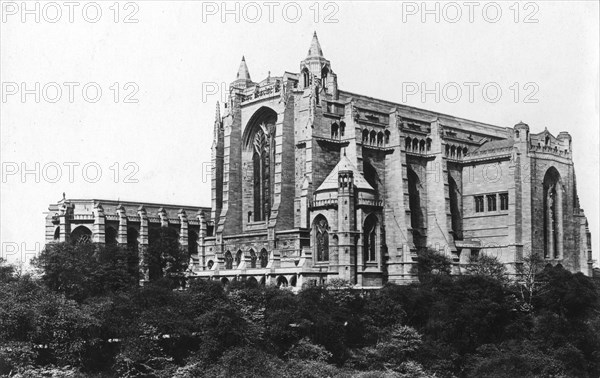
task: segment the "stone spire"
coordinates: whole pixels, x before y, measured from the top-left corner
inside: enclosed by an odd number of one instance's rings
[[[244,89],[253,85],[254,84],[251,79],[248,68],[246,64],[245,58],[243,55],[238,71],[235,82],[230,83],[232,87],[240,89]]]
[[[251,81],[251,79],[248,68],[246,64],[245,58],[243,55],[238,71],[237,75],[236,80],[246,80]]]
[[[313,37],[311,43],[308,53],[307,58],[310,57],[319,57],[324,58],[322,49],[319,42],[316,31],[314,31]]]

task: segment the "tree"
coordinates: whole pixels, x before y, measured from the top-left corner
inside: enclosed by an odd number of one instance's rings
[[[53,243],[47,245],[38,257],[33,260],[33,264],[42,271],[42,282],[51,290],[65,294],[68,298],[80,301],[92,296],[98,296],[130,289],[136,285],[136,277],[129,272],[127,263],[130,252],[126,249],[118,246],[94,244],[90,243],[86,244]]]
[[[506,269],[505,265],[499,261],[496,257],[483,254],[478,254],[478,255],[470,257],[469,264],[466,269],[469,274],[489,277],[505,283],[507,282]]]
[[[449,276],[451,274],[452,264],[448,257],[441,253],[431,248],[422,248],[417,253],[417,264],[416,266],[418,279],[422,282],[428,281],[437,277]]]
[[[143,255],[146,266],[149,272],[149,277],[151,281],[166,277],[179,286],[185,286],[185,272],[188,266],[190,257],[187,250],[181,247],[179,243],[179,236],[176,230],[168,227],[161,227],[157,229],[150,230],[149,237],[150,241],[148,246]]]
[[[540,290],[545,283],[539,279],[539,275],[543,269],[544,261],[540,255],[532,252],[525,257],[522,264],[517,265],[516,269],[518,278],[517,284],[519,289],[520,296],[522,303],[522,311],[529,312],[533,310],[532,302],[535,296]]]

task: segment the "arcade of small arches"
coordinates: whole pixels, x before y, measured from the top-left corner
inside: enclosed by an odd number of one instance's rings
[[[430,138],[426,138],[426,139],[406,137],[405,140],[405,152],[419,153],[423,154],[429,152],[431,149],[431,145],[432,141]]]
[[[361,134],[362,138],[361,140],[363,145],[367,145],[380,147],[385,144],[389,144],[390,138],[390,130],[385,130],[384,132],[366,128],[361,130]]]
[[[219,280],[219,282],[225,286],[233,282],[245,282],[250,285],[261,286],[266,286],[268,282],[270,284],[275,284],[277,287],[282,288],[293,287],[293,288],[297,287],[298,283],[298,274],[291,274],[289,275],[259,275],[227,277],[221,277],[215,276],[209,277],[209,280]]]
[[[445,149],[445,156],[451,158],[456,159],[460,159],[466,156],[468,152],[468,148],[465,146],[458,145],[446,144]]]
[[[93,233],[91,229],[85,225],[78,225],[69,233],[69,242],[74,245],[88,244],[93,242]],[[128,249],[138,253],[140,244],[139,239],[140,234],[137,228],[133,227],[127,227],[127,239],[126,244],[122,243]],[[198,254],[198,233],[188,228],[188,240],[187,249],[190,256]],[[116,228],[111,226],[106,226],[105,229],[103,245],[118,245],[118,233]],[[150,227],[148,231],[148,245],[156,241],[160,227]],[[57,226],[54,232],[54,242],[58,241],[60,236],[60,226]],[[179,231],[174,229],[177,239],[179,239]]]
[[[334,122],[331,125],[331,139],[339,139],[345,136],[345,129],[346,125],[344,121],[340,121],[340,123]]]
[[[268,264],[269,254],[264,247],[258,254],[251,248],[245,255],[241,249],[236,252],[235,257],[228,249],[224,254],[224,269],[227,270],[239,269],[243,268],[242,263],[247,262],[245,268],[255,269],[258,268],[266,268]],[[215,263],[212,259],[207,262],[207,268],[212,269]]]

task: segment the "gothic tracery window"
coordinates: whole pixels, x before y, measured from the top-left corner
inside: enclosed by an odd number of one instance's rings
[[[315,223],[315,231],[316,253],[317,261],[329,261],[329,241],[328,228],[329,228],[327,220],[323,217],[320,217]]]
[[[266,219],[270,211],[270,207],[271,195],[270,191],[271,183],[271,177],[270,166],[272,158],[272,138],[269,131],[269,127],[265,124],[261,124],[255,133],[252,141],[254,152],[253,150],[254,192],[254,221],[262,221]]]

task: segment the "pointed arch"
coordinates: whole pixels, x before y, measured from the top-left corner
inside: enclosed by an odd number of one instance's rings
[[[269,258],[267,250],[264,248],[262,249],[261,249],[259,258],[260,260],[260,264],[261,268],[266,268],[268,264],[268,260]]]
[[[334,139],[338,139],[339,135],[339,125],[336,123],[338,122],[333,122],[331,126],[331,138]]]
[[[381,131],[377,133],[377,146],[379,146],[383,145],[384,137],[383,131],[382,133]]]
[[[374,145],[376,144],[376,141],[377,133],[373,130],[372,129],[369,135],[370,137],[369,144]]]
[[[241,250],[238,250],[235,257],[235,266],[238,268],[241,263],[243,258],[243,254]]]
[[[228,249],[228,252],[227,250],[224,256],[225,268],[226,269],[232,269],[233,267],[233,258],[231,253]]]
[[[345,129],[346,125],[344,121],[341,121],[340,124],[340,136],[343,137],[344,137],[345,133]]]
[[[302,80],[303,88],[308,88],[310,84],[310,75],[309,71],[307,67],[304,67],[302,70]]]
[[[256,268],[257,256],[254,250],[252,249],[251,248],[249,252],[250,256],[250,268]]]
[[[386,130],[384,134],[385,134],[385,144],[389,144],[390,140],[390,131],[388,130]]]
[[[249,217],[253,221],[263,221],[267,219],[270,213],[272,202],[272,189],[274,173],[272,166],[275,159],[275,127],[277,120],[277,114],[273,109],[263,106],[256,111],[250,119],[244,131],[243,141],[245,161],[244,162],[249,169],[244,180],[245,189],[252,193],[252,206],[249,206],[248,210],[253,209]]]
[[[288,280],[283,276],[279,276],[277,279],[277,286],[280,287],[287,287],[288,285]]]
[[[362,132],[362,142],[363,144],[367,144],[368,143],[369,135],[369,131],[367,129],[363,129]]]

